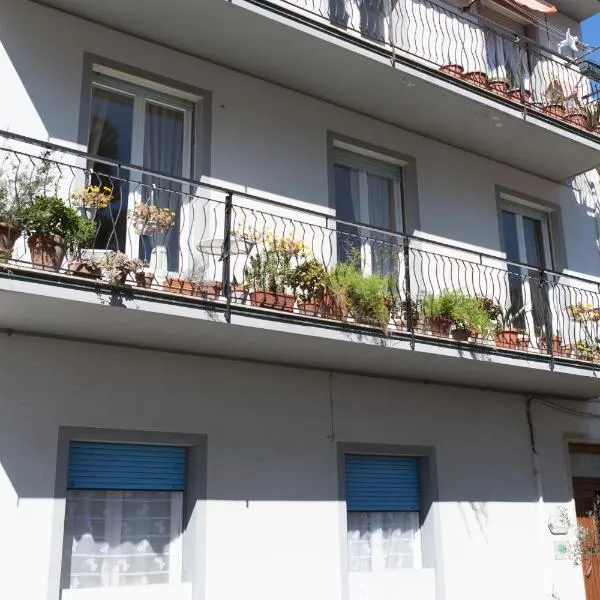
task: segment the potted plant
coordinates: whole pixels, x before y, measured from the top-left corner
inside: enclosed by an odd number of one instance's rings
[[[154,280],[154,273],[150,271],[145,270],[142,264],[140,263],[139,267],[134,271],[134,275],[137,287],[146,288],[151,288]]]
[[[22,228],[20,212],[20,206],[9,198],[9,193],[7,188],[0,183],[0,252],[8,258],[12,255],[12,249],[22,233]]]
[[[500,348],[519,349],[525,349],[529,344],[529,337],[519,329],[515,327],[516,322],[525,312],[525,308],[516,308],[512,306],[499,314],[497,321],[496,336],[496,346]]]
[[[104,274],[110,284],[117,286],[121,286],[125,284],[129,275],[143,272],[143,264],[137,259],[131,258],[124,253],[117,251],[113,251],[106,255],[102,263],[104,270]]]
[[[471,71],[463,74],[463,79],[479,87],[488,87],[488,76],[485,72],[479,71]]]
[[[562,119],[565,117],[566,109],[564,104],[565,100],[565,95],[561,83],[555,80],[551,83],[546,92],[546,96],[548,100],[547,104],[542,107],[542,110],[546,113],[554,117]]]
[[[521,103],[523,101],[527,104],[531,103],[532,94],[530,90],[526,89],[521,90],[520,86],[508,90],[508,96],[510,99]]]
[[[477,337],[486,335],[489,331],[490,327],[490,319],[487,311],[478,298],[462,294],[456,294],[451,312],[453,327],[451,334],[452,338],[458,341],[467,341],[472,337]]]
[[[389,296],[390,284],[389,278],[376,273],[369,275],[363,275],[359,258],[355,254],[348,262],[337,263],[330,276],[330,284],[334,295],[342,313],[347,310],[358,323],[377,326],[387,333],[392,305]]]
[[[69,261],[68,266],[69,273],[82,277],[94,279],[100,279],[102,275],[102,264],[100,260],[94,257],[82,257],[80,256]]]
[[[298,299],[297,303],[299,312],[305,314],[314,316],[321,313],[323,301],[327,290],[329,286],[329,276],[325,268],[319,260],[312,259],[300,263],[294,270],[291,275],[290,283]]]
[[[292,312],[295,304],[295,296],[286,292],[291,287],[294,268],[292,262],[307,257],[303,242],[284,237],[276,237],[271,234],[262,232],[263,249],[256,254],[250,256],[248,265],[244,271],[244,278],[246,286],[251,290],[249,295],[252,306],[277,309]]]
[[[139,204],[130,211],[130,217],[132,221],[134,230],[140,235],[151,235],[157,232],[163,234],[167,233],[174,223],[176,213],[168,208],[162,208],[152,204]]]
[[[222,282],[215,280],[203,280],[195,284],[195,289],[196,295],[200,296],[204,298],[217,299],[220,297],[222,289]]]
[[[246,301],[248,295],[248,291],[246,287],[243,283],[240,283],[234,275],[230,286],[230,290],[232,301],[237,303],[244,304]]]
[[[450,291],[446,291],[439,294],[428,294],[424,296],[422,303],[422,309],[430,331],[432,335],[439,337],[448,337],[453,323],[453,312],[456,301],[456,294]]]
[[[565,117],[564,117],[566,121],[572,124],[582,128],[586,128],[588,123],[588,119],[586,115],[581,108],[577,108],[566,112]]]
[[[79,215],[75,209],[69,207],[59,198],[55,196],[39,196],[28,206],[22,210],[21,217],[22,224],[28,236],[27,242],[29,247],[34,268],[58,271],[64,259],[66,248],[80,245],[93,239],[96,229],[96,223],[83,218]]]
[[[494,92],[502,96],[507,97],[509,92],[510,82],[507,78],[498,77],[489,80],[489,88]]]
[[[190,278],[167,277],[163,282],[163,288],[166,292],[189,296],[193,296],[196,295],[196,285]]]
[[[82,216],[90,220],[94,220],[98,209],[103,209],[109,206],[109,202],[113,199],[112,190],[108,185],[103,187],[91,185],[75,191],[71,196],[72,203],[79,211]]]
[[[440,72],[459,78],[464,74],[464,68],[460,65],[455,63],[449,62],[441,67],[440,68]]]
[[[548,340],[548,336],[544,333],[539,337],[537,341],[539,350],[543,352],[548,352],[548,342],[550,342],[550,346],[553,354],[556,355],[560,355],[562,352],[562,337],[559,331],[556,331],[555,334],[550,336],[550,340]]]

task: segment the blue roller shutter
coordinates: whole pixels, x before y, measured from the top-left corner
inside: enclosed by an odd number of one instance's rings
[[[420,507],[419,490],[419,457],[413,457],[373,456],[361,455],[345,455],[345,482],[347,511],[374,512],[419,511]]]
[[[68,473],[68,489],[183,491],[185,487],[186,448],[182,447],[150,445],[75,442],[70,442]]]

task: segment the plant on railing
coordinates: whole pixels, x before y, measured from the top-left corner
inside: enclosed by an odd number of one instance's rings
[[[59,197],[41,196],[37,198],[21,212],[21,219],[22,225],[28,236],[28,244],[31,254],[33,267],[58,271],[62,264],[67,248],[78,248],[93,241],[97,226],[95,222],[85,219],[79,215],[75,209],[69,207]]]
[[[390,292],[390,278],[376,273],[368,275],[363,274],[359,254],[354,253],[347,262],[338,263],[330,274],[330,286],[342,315],[349,312],[355,320],[359,323],[377,326],[387,333],[392,303]]]
[[[445,291],[438,294],[426,294],[422,300],[422,308],[425,319],[432,335],[439,337],[448,337],[453,323],[453,318],[452,316],[456,301],[456,293],[449,291]]]
[[[45,195],[49,191],[56,192],[56,186],[57,176],[54,164],[50,159],[51,152],[45,150],[38,159],[34,158],[25,163],[18,161],[10,164],[8,155],[0,167],[0,252],[7,260],[11,258],[13,248],[16,241],[20,236],[23,228],[22,213],[25,208],[32,204],[36,197]]]
[[[91,185],[87,187],[77,190],[71,194],[71,201],[74,207],[78,208],[83,216],[91,220],[95,218],[97,210],[106,208],[113,199],[112,189],[107,186],[100,187],[100,186]]]
[[[157,232],[162,234],[166,234],[174,224],[176,212],[168,208],[162,208],[152,204],[139,204],[130,211],[130,217],[132,221],[134,230],[140,235],[151,235]]]
[[[600,307],[595,307],[588,303],[578,303],[567,307],[567,313],[574,321],[580,325],[583,335],[583,339],[576,342],[574,349],[578,358],[588,361],[600,361]]]
[[[505,310],[501,310],[498,316],[495,328],[496,340],[496,346],[501,348],[516,349],[527,349],[529,345],[529,337],[518,325],[525,313],[525,308],[512,305]]]
[[[488,311],[484,308],[480,299],[463,294],[456,294],[454,305],[451,312],[451,318],[454,327],[451,332],[452,337],[459,341],[467,341],[471,337],[480,337],[484,338],[489,337],[491,330],[491,323]]]
[[[260,232],[261,238],[256,237],[256,243],[261,242],[262,250],[249,257],[249,264],[244,270],[244,278],[246,286],[251,290],[250,299],[253,306],[257,306],[284,310],[289,312],[293,310],[295,299],[293,295],[285,292],[292,287],[292,277],[295,267],[300,259],[306,258],[307,252],[303,242],[285,237],[278,237],[270,232]]]
[[[558,118],[564,118],[566,112],[565,101],[566,97],[561,82],[557,80],[553,80],[547,88],[545,94],[547,102],[542,108],[547,113]]]
[[[102,262],[102,266],[104,270],[104,275],[111,285],[120,286],[125,284],[129,275],[133,275],[137,277],[144,274],[143,264],[139,259],[131,258],[125,254],[119,251],[113,251],[106,255]]]
[[[82,257],[80,256],[69,261],[68,268],[70,273],[82,277],[96,279],[101,278],[103,270],[102,267],[102,261],[95,257]]]
[[[298,300],[298,308],[300,312],[313,315],[321,312],[322,305],[330,285],[329,274],[321,262],[315,259],[311,259],[303,262],[296,266],[291,274],[290,283]]]

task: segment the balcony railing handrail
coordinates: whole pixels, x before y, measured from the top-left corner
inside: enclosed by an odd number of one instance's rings
[[[288,204],[268,197],[239,191],[235,186],[229,187],[205,182],[192,178],[175,176],[134,164],[107,158],[51,142],[40,140],[12,132],[0,130],[0,137],[52,151],[74,156],[88,162],[95,162],[125,170],[129,170],[175,183],[201,188],[235,198],[238,197],[265,205],[323,220],[330,231],[335,232],[338,225],[346,226],[396,239],[394,242],[383,240],[379,242],[383,244],[400,246],[413,244],[423,244],[469,255],[473,258],[461,260],[474,264],[483,265],[485,261],[497,262],[501,261],[504,266],[528,271],[543,272],[545,277],[554,278],[567,277],[571,280],[596,286],[600,292],[600,281],[521,262],[509,260],[501,253],[493,254],[461,246],[457,246],[457,242],[446,242],[403,232],[386,229],[358,221],[349,221],[338,218],[328,213]],[[41,156],[5,147],[2,150],[40,161]],[[77,168],[73,165],[49,157],[50,162],[70,169]],[[311,228],[313,224],[296,218],[280,217]],[[226,201],[211,197],[211,202],[225,206]],[[266,214],[264,210],[251,208],[248,212]],[[160,186],[155,186],[158,190],[171,191]],[[129,181],[115,176],[114,180]],[[336,224],[331,228],[330,223]]]

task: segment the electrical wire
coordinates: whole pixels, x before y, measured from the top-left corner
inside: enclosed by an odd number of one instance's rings
[[[536,397],[531,400],[535,400],[539,403],[560,412],[573,416],[585,418],[589,418],[597,420],[600,420],[600,414],[596,414],[573,408],[567,407],[552,401],[545,399],[538,398]],[[599,402],[600,398],[596,399],[592,399],[589,401],[595,402]]]

